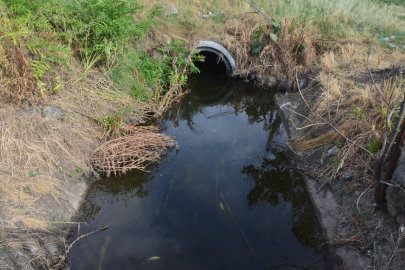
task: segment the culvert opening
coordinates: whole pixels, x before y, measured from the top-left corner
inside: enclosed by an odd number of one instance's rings
[[[205,61],[203,62],[197,62],[195,63],[198,68],[199,68],[201,73],[205,74],[209,74],[214,76],[218,76],[225,77],[228,75],[228,71],[225,63],[218,54],[212,52],[206,51],[201,51],[199,54],[205,57]]]

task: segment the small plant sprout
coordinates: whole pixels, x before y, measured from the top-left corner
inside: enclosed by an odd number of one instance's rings
[[[24,191],[30,194],[32,193],[32,191],[30,185],[27,185],[24,189]]]
[[[31,170],[29,173],[29,177],[36,177],[37,175],[38,174],[34,174]]]

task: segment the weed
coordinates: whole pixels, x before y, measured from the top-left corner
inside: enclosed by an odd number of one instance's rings
[[[27,185],[24,189],[27,193],[31,194],[32,193],[30,185]]]
[[[128,116],[128,114],[133,110],[130,108],[120,108],[115,111],[117,112],[103,117],[98,121],[102,127],[103,131],[103,137],[107,137],[120,136],[124,135],[126,131],[125,126],[125,120]]]
[[[368,147],[368,149],[371,153],[376,154],[378,153],[379,147],[381,143],[381,141],[371,141]]]
[[[7,252],[9,250],[5,249],[0,249],[0,256],[1,256]]]
[[[76,172],[81,173],[83,172],[83,169],[81,167],[77,167],[76,170]]]
[[[365,113],[364,113],[362,108],[358,108],[354,109],[350,114],[350,117],[357,117],[359,119],[365,119],[366,117]]]
[[[61,174],[63,173],[63,170],[61,165],[59,164],[57,165],[56,166],[56,167]]]
[[[29,177],[36,177],[37,175],[38,174],[34,174],[31,170],[29,173]]]
[[[76,175],[72,172],[70,173],[68,173],[69,178],[70,177],[74,177]]]

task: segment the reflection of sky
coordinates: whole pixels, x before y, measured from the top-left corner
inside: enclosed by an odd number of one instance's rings
[[[234,104],[201,106],[192,117],[193,126],[190,128],[190,119],[182,118],[176,123],[164,120],[165,133],[175,138],[179,145],[178,149],[172,149],[153,173],[135,172],[121,178],[103,180],[91,192],[84,204],[86,211],[82,211],[82,219],[90,222],[87,227],[82,226],[80,235],[106,225],[110,225],[109,229],[84,239],[71,251],[72,269],[264,269],[290,261],[293,265],[308,266],[323,256],[308,257],[314,253],[313,249],[304,247],[292,232],[298,211],[295,202],[283,201],[273,206],[258,199],[253,205],[249,204],[247,195],[255,188],[254,176],[240,173],[244,167],[251,165],[266,176],[268,181],[278,181],[280,177],[271,167],[261,168],[264,158],[271,162],[276,160],[280,154],[266,152],[266,145],[280,144],[280,138],[277,134],[271,138],[260,116],[255,123],[251,116],[242,111],[237,114],[221,113],[232,111]],[[244,236],[245,235],[256,257],[252,253]],[[154,256],[159,256],[159,260],[147,260]],[[145,196],[138,197],[140,189]]]

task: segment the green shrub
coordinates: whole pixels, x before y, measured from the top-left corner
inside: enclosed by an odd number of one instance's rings
[[[64,29],[67,39],[75,46],[87,55],[99,54],[104,58],[110,56],[111,52],[116,51],[119,46],[133,39],[138,40],[144,36],[151,25],[157,23],[151,19],[161,10],[153,10],[148,13],[142,10],[144,6],[140,5],[134,0],[89,0],[83,1],[77,0],[73,0],[69,3],[64,4],[65,16],[64,20],[57,23]],[[142,19],[136,19],[135,14],[143,13]]]

